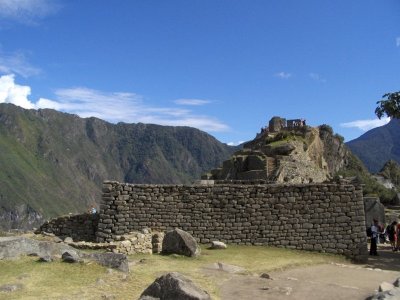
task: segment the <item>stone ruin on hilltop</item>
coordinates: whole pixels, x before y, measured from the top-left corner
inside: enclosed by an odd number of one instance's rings
[[[242,149],[238,151],[228,160],[224,161],[222,166],[202,176],[202,180],[233,181],[262,181],[280,183],[300,183],[323,182],[329,179],[344,165],[347,151],[339,140],[332,135],[321,131],[319,127],[314,128],[306,125],[306,119],[297,119],[289,120],[275,116],[269,122],[268,126],[262,128],[255,139],[244,144]]]

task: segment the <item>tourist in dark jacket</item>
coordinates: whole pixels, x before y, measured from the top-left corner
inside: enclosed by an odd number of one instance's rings
[[[392,247],[392,250],[395,251],[396,251],[396,231],[397,221],[393,221],[392,223],[387,226],[386,231],[388,238]]]
[[[380,230],[380,229],[377,218],[373,220],[373,225],[371,225],[371,239],[370,250],[369,254],[377,256],[378,255],[377,250],[377,246]]]

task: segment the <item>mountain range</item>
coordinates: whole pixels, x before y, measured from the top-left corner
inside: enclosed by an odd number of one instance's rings
[[[400,119],[392,119],[389,123],[383,126],[375,128],[362,135],[358,138],[348,142],[346,144],[355,155],[360,158],[360,159],[371,173],[376,173],[380,171],[389,160],[393,160],[400,164]]]
[[[229,157],[237,148],[223,144],[210,135],[197,129],[186,127],[175,127],[145,124],[128,124],[124,123],[112,124],[96,118],[81,118],[77,116],[47,109],[41,110],[27,110],[11,104],[2,103],[0,110],[0,228],[29,227],[40,224],[46,218],[69,213],[83,212],[101,199],[101,186],[103,180],[113,180],[136,183],[162,183],[179,184],[188,183],[200,178],[201,174],[213,168]]]

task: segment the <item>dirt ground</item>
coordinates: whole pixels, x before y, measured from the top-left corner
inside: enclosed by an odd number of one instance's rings
[[[296,300],[300,300],[305,299],[309,300],[350,299],[365,299],[375,293],[382,282],[385,281],[392,283],[396,278],[400,277],[400,252],[392,252],[387,244],[379,247],[379,256],[375,257],[370,257],[368,264],[360,265],[348,263],[344,264],[337,264],[333,263],[292,269],[284,271],[273,272],[269,273],[272,279],[268,279],[260,278],[259,274],[249,275],[242,275],[232,274],[220,285],[221,295],[221,299],[239,299],[243,300],[248,299],[268,299],[275,300],[279,299]]]

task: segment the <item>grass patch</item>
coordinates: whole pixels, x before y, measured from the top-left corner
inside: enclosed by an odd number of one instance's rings
[[[218,262],[239,266],[246,269],[246,274],[256,274],[301,266],[332,262],[342,262],[346,259],[340,256],[261,246],[237,246],[231,245],[225,250],[209,250],[203,247],[201,256],[197,258],[189,258],[181,256],[143,255],[134,255],[129,257],[130,261],[134,262],[131,267],[131,273],[127,275],[117,271],[109,272],[104,268],[94,263],[86,264],[68,264],[60,262],[46,263],[36,263],[37,258],[26,257],[15,261],[0,261],[0,285],[7,284],[15,284],[19,283],[25,285],[22,290],[11,293],[0,292],[0,299],[55,299],[100,299],[108,295],[112,295],[117,299],[138,299],[143,290],[159,276],[167,272],[176,271],[188,276],[197,284],[210,293],[213,299],[219,299],[219,285],[231,275],[220,272],[207,272],[204,268],[209,265]]]

